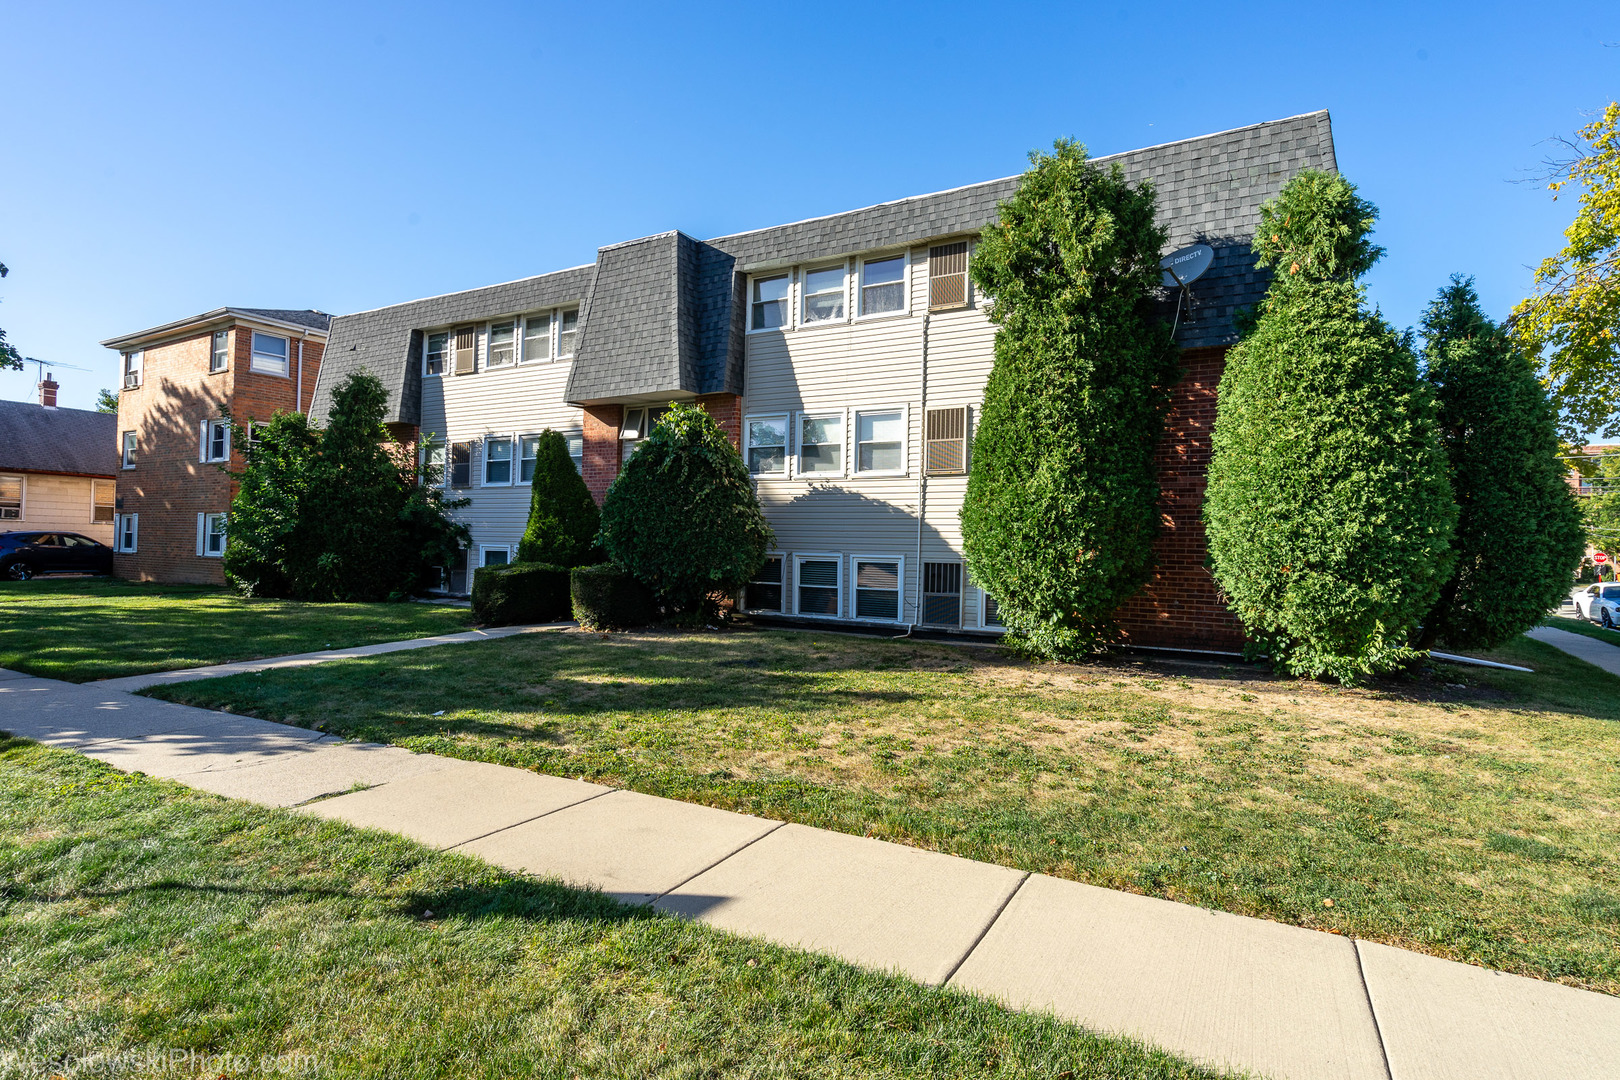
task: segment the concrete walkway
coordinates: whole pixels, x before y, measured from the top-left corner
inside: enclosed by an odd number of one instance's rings
[[[1620,675],[1620,647],[1580,634],[1545,626],[1538,626],[1526,632],[1526,636],[1544,642],[1613,674]]]
[[[555,877],[744,935],[835,955],[865,966],[992,996],[1018,1008],[1047,1011],[1095,1029],[1134,1036],[1193,1060],[1286,1080],[1609,1080],[1620,1075],[1620,999],[1332,935],[1095,887],[903,846],[508,768],[341,741],[311,731],[138,697],[102,684],[75,685],[0,671],[0,729],[204,790],[408,836],[437,849],[466,852],[514,871]]]

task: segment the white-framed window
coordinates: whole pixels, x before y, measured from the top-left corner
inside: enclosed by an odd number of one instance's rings
[[[214,332],[212,336],[212,344],[210,360],[210,373],[227,371],[230,351],[231,331],[227,329]]]
[[[552,354],[552,320],[549,314],[528,316],[524,321],[524,327],[521,359],[524,363],[550,361]]]
[[[921,623],[931,626],[958,627],[962,626],[963,570],[962,562],[923,562],[922,567],[921,600]]]
[[[431,486],[443,486],[448,478],[446,472],[446,460],[447,448],[443,440],[431,435],[422,437],[418,445],[419,471],[418,475],[421,483]]]
[[[745,588],[744,605],[745,610],[780,613],[783,609],[784,593],[784,574],[785,558],[780,555],[769,555]]]
[[[465,442],[450,444],[448,458],[448,485],[453,488],[469,488],[472,484],[472,444]]]
[[[481,545],[480,552],[480,566],[485,567],[505,565],[509,562],[511,553],[508,545]]]
[[[789,322],[791,282],[791,275],[786,273],[754,278],[751,284],[751,306],[749,328],[750,332],[783,329],[787,328]]]
[[[748,417],[745,423],[746,447],[745,457],[751,472],[757,475],[785,475],[789,419],[787,415]]]
[[[255,421],[249,421],[245,426],[246,449],[250,451],[258,448],[262,441],[262,433],[266,425]]]
[[[802,276],[800,326],[806,326],[847,321],[847,264],[841,263],[833,266],[805,270]]]
[[[851,556],[852,569],[854,618],[868,621],[903,622],[904,557]]]
[[[995,598],[981,588],[977,588],[978,598],[978,623],[981,628],[987,629],[1004,630],[1005,626],[1001,622],[999,616],[999,603]]]
[[[439,376],[443,375],[449,350],[450,335],[448,331],[426,333],[425,338],[423,360],[423,376]]]
[[[575,344],[577,337],[579,313],[577,309],[562,311],[558,318],[559,328],[557,354],[558,359],[571,359],[575,354]]]
[[[0,521],[10,521],[21,520],[24,514],[25,478],[20,475],[0,475]]]
[[[532,484],[534,475],[540,435],[525,435],[518,438],[518,473],[517,482],[521,484]]]
[[[485,438],[484,469],[483,486],[496,486],[512,484],[514,441],[510,436],[491,436]]]
[[[138,350],[124,354],[123,373],[123,389],[135,389],[140,387],[142,383],[144,352]]]
[[[570,433],[565,435],[566,442],[569,456],[578,471],[583,474],[584,441],[582,433]]]
[[[794,559],[794,615],[835,618],[840,615],[841,577],[842,557],[836,554],[795,554]]]
[[[628,461],[639,442],[647,438],[653,428],[668,411],[668,406],[626,408],[620,431],[621,451],[621,462]]]
[[[907,281],[908,257],[905,252],[893,255],[865,258],[861,260],[859,275],[859,317],[901,315],[907,312]]]
[[[118,515],[115,528],[115,551],[122,553],[136,553],[138,546],[138,514],[128,513]]]
[[[223,556],[226,544],[226,535],[227,513],[199,513],[197,529],[197,556],[209,558],[219,558]]]
[[[512,365],[516,361],[517,325],[515,320],[505,320],[488,324],[486,335],[486,369]]]
[[[92,481],[91,524],[114,523],[116,515],[116,484],[112,481]],[[0,478],[1,485],[4,478]],[[0,500],[0,506],[4,501]]]
[[[903,475],[906,471],[906,451],[907,417],[905,408],[859,410],[855,413],[854,432],[855,442],[854,465],[856,473],[870,475]]]
[[[203,421],[201,429],[200,462],[215,462],[228,461],[230,457],[230,423],[222,419]]]
[[[284,376],[289,374],[289,342],[288,338],[253,331],[252,337],[250,369],[255,372]]]
[[[801,413],[799,417],[797,439],[797,475],[813,478],[819,476],[842,476],[844,472],[844,413]]]
[[[126,431],[122,434],[121,447],[121,467],[127,469],[134,468],[136,463],[137,435],[136,431]]]

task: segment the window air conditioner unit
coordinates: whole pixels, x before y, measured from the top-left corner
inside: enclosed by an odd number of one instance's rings
[[[137,371],[125,374],[123,385],[123,389],[134,389],[139,387],[140,383],[140,375]]]

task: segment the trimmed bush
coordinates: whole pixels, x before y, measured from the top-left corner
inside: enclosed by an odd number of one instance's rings
[[[1434,397],[1420,377],[1410,340],[1365,308],[1358,279],[1383,253],[1366,239],[1377,212],[1340,176],[1307,171],[1294,178],[1263,209],[1255,243],[1261,264],[1274,269],[1273,281],[1242,341],[1230,351],[1221,383],[1204,513],[1213,573],[1249,634],[1283,672],[1345,681],[1392,668],[1416,656],[1411,632],[1432,608],[1452,566],[1451,542],[1456,513],[1436,425]]]
[[[568,621],[572,610],[569,570],[552,565],[534,562],[516,562],[505,565],[478,568],[475,572],[472,593],[472,608],[476,624],[487,626],[514,625]]]
[[[665,615],[679,622],[699,623],[713,614],[713,594],[735,594],[762,564],[773,541],[744,461],[729,439],[708,414],[692,405],[674,404],[639,445],[607,492],[602,513],[601,543],[610,560],[650,588]]]
[[[1440,432],[1451,466],[1451,483],[1460,510],[1455,541],[1456,565],[1424,623],[1423,647],[1440,640],[1461,648],[1495,648],[1537,624],[1566,597],[1586,544],[1580,513],[1561,458],[1554,414],[1532,365],[1508,333],[1483,314],[1471,279],[1455,276],[1430,306],[1424,320],[1426,376],[1438,400]]]
[[[545,563],[563,567],[574,567],[594,561],[591,556],[600,524],[600,512],[579,471],[568,454],[566,439],[562,434],[548,429],[539,436],[531,489],[531,505],[527,527],[517,551],[517,561]]]
[[[1060,140],[1051,155],[1035,153],[1014,197],[999,206],[999,223],[987,227],[971,262],[974,282],[993,298],[987,315],[999,327],[961,515],[966,560],[973,579],[999,600],[1001,616],[1014,642],[1039,655],[1065,659],[1083,655],[1110,636],[1113,611],[1145,583],[1153,565],[1152,543],[1159,524],[1157,471],[1152,458],[1179,363],[1168,327],[1154,310],[1164,232],[1156,225],[1153,186],[1128,184],[1118,164],[1105,171],[1088,161],[1083,146]]]
[[[583,626],[592,629],[626,629],[648,625],[656,620],[656,603],[651,591],[634,577],[610,563],[574,568],[570,574],[573,617]]]

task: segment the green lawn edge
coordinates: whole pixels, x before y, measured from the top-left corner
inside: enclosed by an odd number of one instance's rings
[[[1605,629],[1601,626],[1577,619],[1559,616],[1550,616],[1543,621],[1542,625],[1552,628],[1563,630],[1605,642],[1620,647],[1620,632]]]

